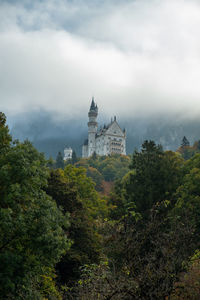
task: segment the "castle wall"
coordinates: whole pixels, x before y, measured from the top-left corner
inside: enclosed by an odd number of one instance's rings
[[[63,158],[65,161],[72,158],[72,152],[73,152],[72,148],[65,148],[64,151],[64,158]]]
[[[83,158],[87,158],[88,156],[88,145],[83,145],[82,148],[82,156]]]
[[[117,135],[119,134],[119,130],[117,133],[110,131],[110,134],[106,132],[106,133],[101,135],[96,138],[96,153],[99,155],[108,155],[112,153],[122,154],[126,155],[126,144],[125,135],[123,134]]]
[[[99,155],[108,155],[113,153],[122,154],[126,155],[126,135],[124,131],[122,131],[116,120],[116,116],[109,126],[103,128],[100,132],[97,132],[97,128],[98,124],[96,120],[98,113],[98,109],[94,102],[93,98],[91,105],[90,110],[88,114],[89,119],[88,126],[88,143],[87,145],[83,145],[82,150],[82,157],[90,157],[95,152]]]

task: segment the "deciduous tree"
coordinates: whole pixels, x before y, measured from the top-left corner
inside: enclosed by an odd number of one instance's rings
[[[70,243],[62,228],[67,227],[69,218],[63,216],[62,212],[57,208],[56,204],[43,190],[47,183],[48,173],[44,156],[37,151],[28,141],[21,143],[17,142],[13,145],[10,144],[11,139],[5,124],[5,120],[2,120],[0,129],[1,133],[0,138],[1,149],[7,149],[0,153],[0,243],[0,294],[2,299],[29,299],[42,296],[40,288],[40,284],[42,281],[42,276],[49,276],[56,263],[69,247]]]

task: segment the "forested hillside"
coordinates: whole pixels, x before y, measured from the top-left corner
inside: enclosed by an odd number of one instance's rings
[[[193,144],[194,152],[189,157],[185,154],[190,149],[186,140],[177,152],[167,151],[152,141],[144,141],[141,151],[136,151],[130,156],[119,156],[99,157],[95,155],[88,159],[79,159],[75,157],[64,165],[62,161],[60,168],[51,160],[47,160],[27,141],[21,142],[13,141],[6,123],[5,115],[1,113],[0,118],[0,264],[0,299],[110,299],[199,299],[200,289],[200,162],[199,143]],[[114,187],[109,194],[103,192],[105,183],[110,183]]]

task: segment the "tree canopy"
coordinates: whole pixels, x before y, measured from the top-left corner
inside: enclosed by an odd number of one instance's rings
[[[0,131],[0,142],[2,150],[0,154],[0,197],[1,201],[0,208],[0,263],[1,267],[0,274],[0,293],[2,299],[19,299],[23,298],[28,299],[39,297],[43,294],[41,287],[44,276],[51,276],[55,264],[70,246],[70,242],[62,228],[69,227],[69,217],[63,215],[61,211],[57,208],[56,203],[44,192],[44,188],[47,184],[48,171],[44,157],[27,141],[23,143],[16,142],[11,145],[11,139],[4,118],[1,114]]]
[[[185,138],[177,152],[165,151],[153,141],[144,141],[140,151],[134,151],[132,156],[115,155],[100,157],[95,152],[91,158],[80,159],[73,155],[73,159],[64,163],[60,152],[55,165],[51,158],[47,162],[43,155],[36,150],[29,141],[13,141],[6,123],[5,115],[1,113],[0,118],[0,281],[0,299],[7,299],[100,299],[134,299],[138,300],[155,299],[198,299],[200,288],[200,237],[200,164],[199,141],[195,142],[193,146],[189,146]],[[105,186],[113,186],[113,190],[105,195]]]

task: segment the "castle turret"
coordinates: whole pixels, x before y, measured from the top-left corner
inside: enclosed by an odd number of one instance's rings
[[[97,124],[96,119],[98,115],[98,108],[94,101],[94,98],[92,98],[92,100],[89,112],[88,113],[89,120],[88,125],[88,156],[91,156],[96,150],[96,137],[98,122]]]

